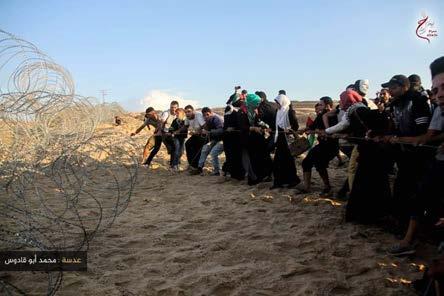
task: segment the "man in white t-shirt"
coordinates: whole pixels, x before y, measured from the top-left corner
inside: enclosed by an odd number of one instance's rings
[[[193,107],[189,105],[185,107],[185,109],[186,117],[184,125],[188,127],[188,129],[191,133],[192,134],[196,134],[201,132],[202,128],[205,124],[205,120],[202,113],[198,111],[195,111]]]
[[[206,142],[206,138],[201,132],[205,124],[205,120],[201,112],[195,111],[191,105],[188,105],[184,108],[185,110],[186,117],[183,130],[187,129],[190,133],[191,137],[185,142],[185,146],[187,158],[189,165],[191,169],[197,170],[199,160],[201,152],[203,146]]]

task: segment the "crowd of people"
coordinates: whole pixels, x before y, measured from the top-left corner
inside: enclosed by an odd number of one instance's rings
[[[419,223],[425,222],[437,226],[444,225],[443,194],[438,181],[443,180],[444,164],[444,56],[431,63],[432,90],[423,89],[419,75],[396,75],[383,84],[375,99],[368,98],[369,80],[361,79],[347,86],[340,96],[339,104],[335,107],[333,99],[327,96],[321,97],[315,107],[317,117],[300,130],[296,113],[285,90],[280,90],[274,101],[269,101],[263,91],[249,92],[238,87],[228,99],[223,118],[207,106],[199,112],[190,105],[180,108],[177,101],[171,102],[170,109],[160,115],[151,107],[146,110],[145,121],[132,135],[139,133],[145,126],[154,128],[154,144],[144,164],[149,166],[163,142],[170,156],[170,166],[173,171],[178,171],[182,154],[185,150],[190,174],[202,174],[208,155],[212,160],[212,175],[221,175],[238,180],[247,178],[249,186],[264,182],[272,182],[270,189],[285,187],[292,188],[301,194],[311,192],[311,179],[313,167],[318,172],[323,184],[322,195],[348,200],[345,215],[346,221],[362,223],[376,223],[389,217],[400,226],[405,225],[405,235],[399,244],[390,248],[389,252],[394,255],[414,254]],[[342,164],[341,152],[349,158],[346,179],[341,189],[334,193],[329,180],[328,168],[331,161],[337,156]],[[290,146],[290,138],[299,138],[303,133],[309,138],[317,137],[317,144],[310,148],[302,162],[302,179],[298,176],[294,154]],[[224,152],[226,161],[220,166],[219,157]],[[389,182],[394,179],[393,185]]]

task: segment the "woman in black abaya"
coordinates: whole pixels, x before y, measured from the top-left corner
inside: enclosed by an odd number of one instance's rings
[[[244,148],[243,151],[242,160],[244,168],[248,175],[248,184],[253,185],[266,180],[271,175],[272,167],[272,161],[267,147],[267,143],[262,129],[258,124],[257,109],[261,101],[260,97],[255,94],[248,94],[246,98],[246,108],[242,109],[241,110],[239,118],[239,124],[241,132],[241,144]]]
[[[346,209],[346,222],[372,223],[385,216],[388,212],[391,194],[388,175],[391,168],[390,156],[388,152],[387,144],[364,140],[357,140],[359,156],[358,157],[358,165],[348,203]],[[376,110],[371,110],[366,107],[360,107],[350,114],[349,118],[350,120],[351,136],[359,138],[364,138],[367,136],[382,136],[387,129],[388,125],[387,118],[382,115]]]
[[[297,174],[294,157],[291,154],[289,149],[285,132],[291,129],[296,132],[299,128],[295,110],[291,109],[291,102],[287,96],[280,94],[275,100],[279,107],[279,108],[276,114],[276,128],[274,137],[276,145],[276,149],[273,164],[273,171],[274,181],[271,189],[281,187],[284,185],[288,185],[288,187],[293,187],[300,183],[300,180]]]

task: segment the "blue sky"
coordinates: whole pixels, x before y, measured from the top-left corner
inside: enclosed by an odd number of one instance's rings
[[[314,100],[326,95],[336,98],[347,85],[362,77],[370,80],[370,98],[379,88],[380,84],[395,74],[420,74],[426,87],[430,86],[429,63],[444,53],[444,0],[388,1],[199,1],[50,1],[0,0],[0,28],[32,42],[56,61],[67,68],[74,77],[77,92],[83,95],[98,96],[101,89],[109,89],[107,100],[120,102],[127,110],[143,110],[149,104],[167,106],[169,99],[178,97],[202,106],[223,106],[234,85],[240,85],[250,91],[264,90],[270,98],[274,98],[279,89],[285,89],[292,100]],[[426,13],[434,22],[439,35],[429,43],[416,37],[415,30],[422,13]]]

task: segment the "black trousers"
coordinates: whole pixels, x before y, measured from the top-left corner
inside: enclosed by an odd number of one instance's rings
[[[195,168],[199,167],[198,166],[198,163],[203,145],[206,143],[206,139],[202,137],[197,135],[192,135],[185,143],[186,154],[189,165]]]
[[[309,151],[307,155],[302,162],[303,172],[311,172],[312,168],[314,167],[319,171],[327,169],[330,161],[335,158],[338,153],[339,149],[336,145],[322,144],[318,144]]]
[[[155,143],[148,157],[143,164],[148,165],[150,164],[155,156],[158,152],[161,146],[162,142],[162,136],[154,136]]]
[[[175,149],[174,138],[170,135],[162,135],[162,140],[164,144],[167,149],[167,152],[170,156],[170,160],[169,162],[170,166],[171,166],[174,159],[174,153]]]
[[[427,215],[427,219],[435,223],[438,218],[443,217],[444,213],[443,209],[444,201],[444,194],[441,188],[441,183],[444,179],[444,161],[434,160],[428,169],[423,179],[420,183],[418,193],[410,203],[410,212],[411,218],[422,218],[425,212]]]
[[[415,204],[421,183],[427,171],[427,169],[430,165],[432,159],[430,155],[419,149],[404,151],[402,149],[398,149],[396,156],[396,162],[398,169],[397,176],[394,183],[392,206],[392,211],[395,217],[397,217],[402,224],[407,224],[410,218],[412,204]]]

